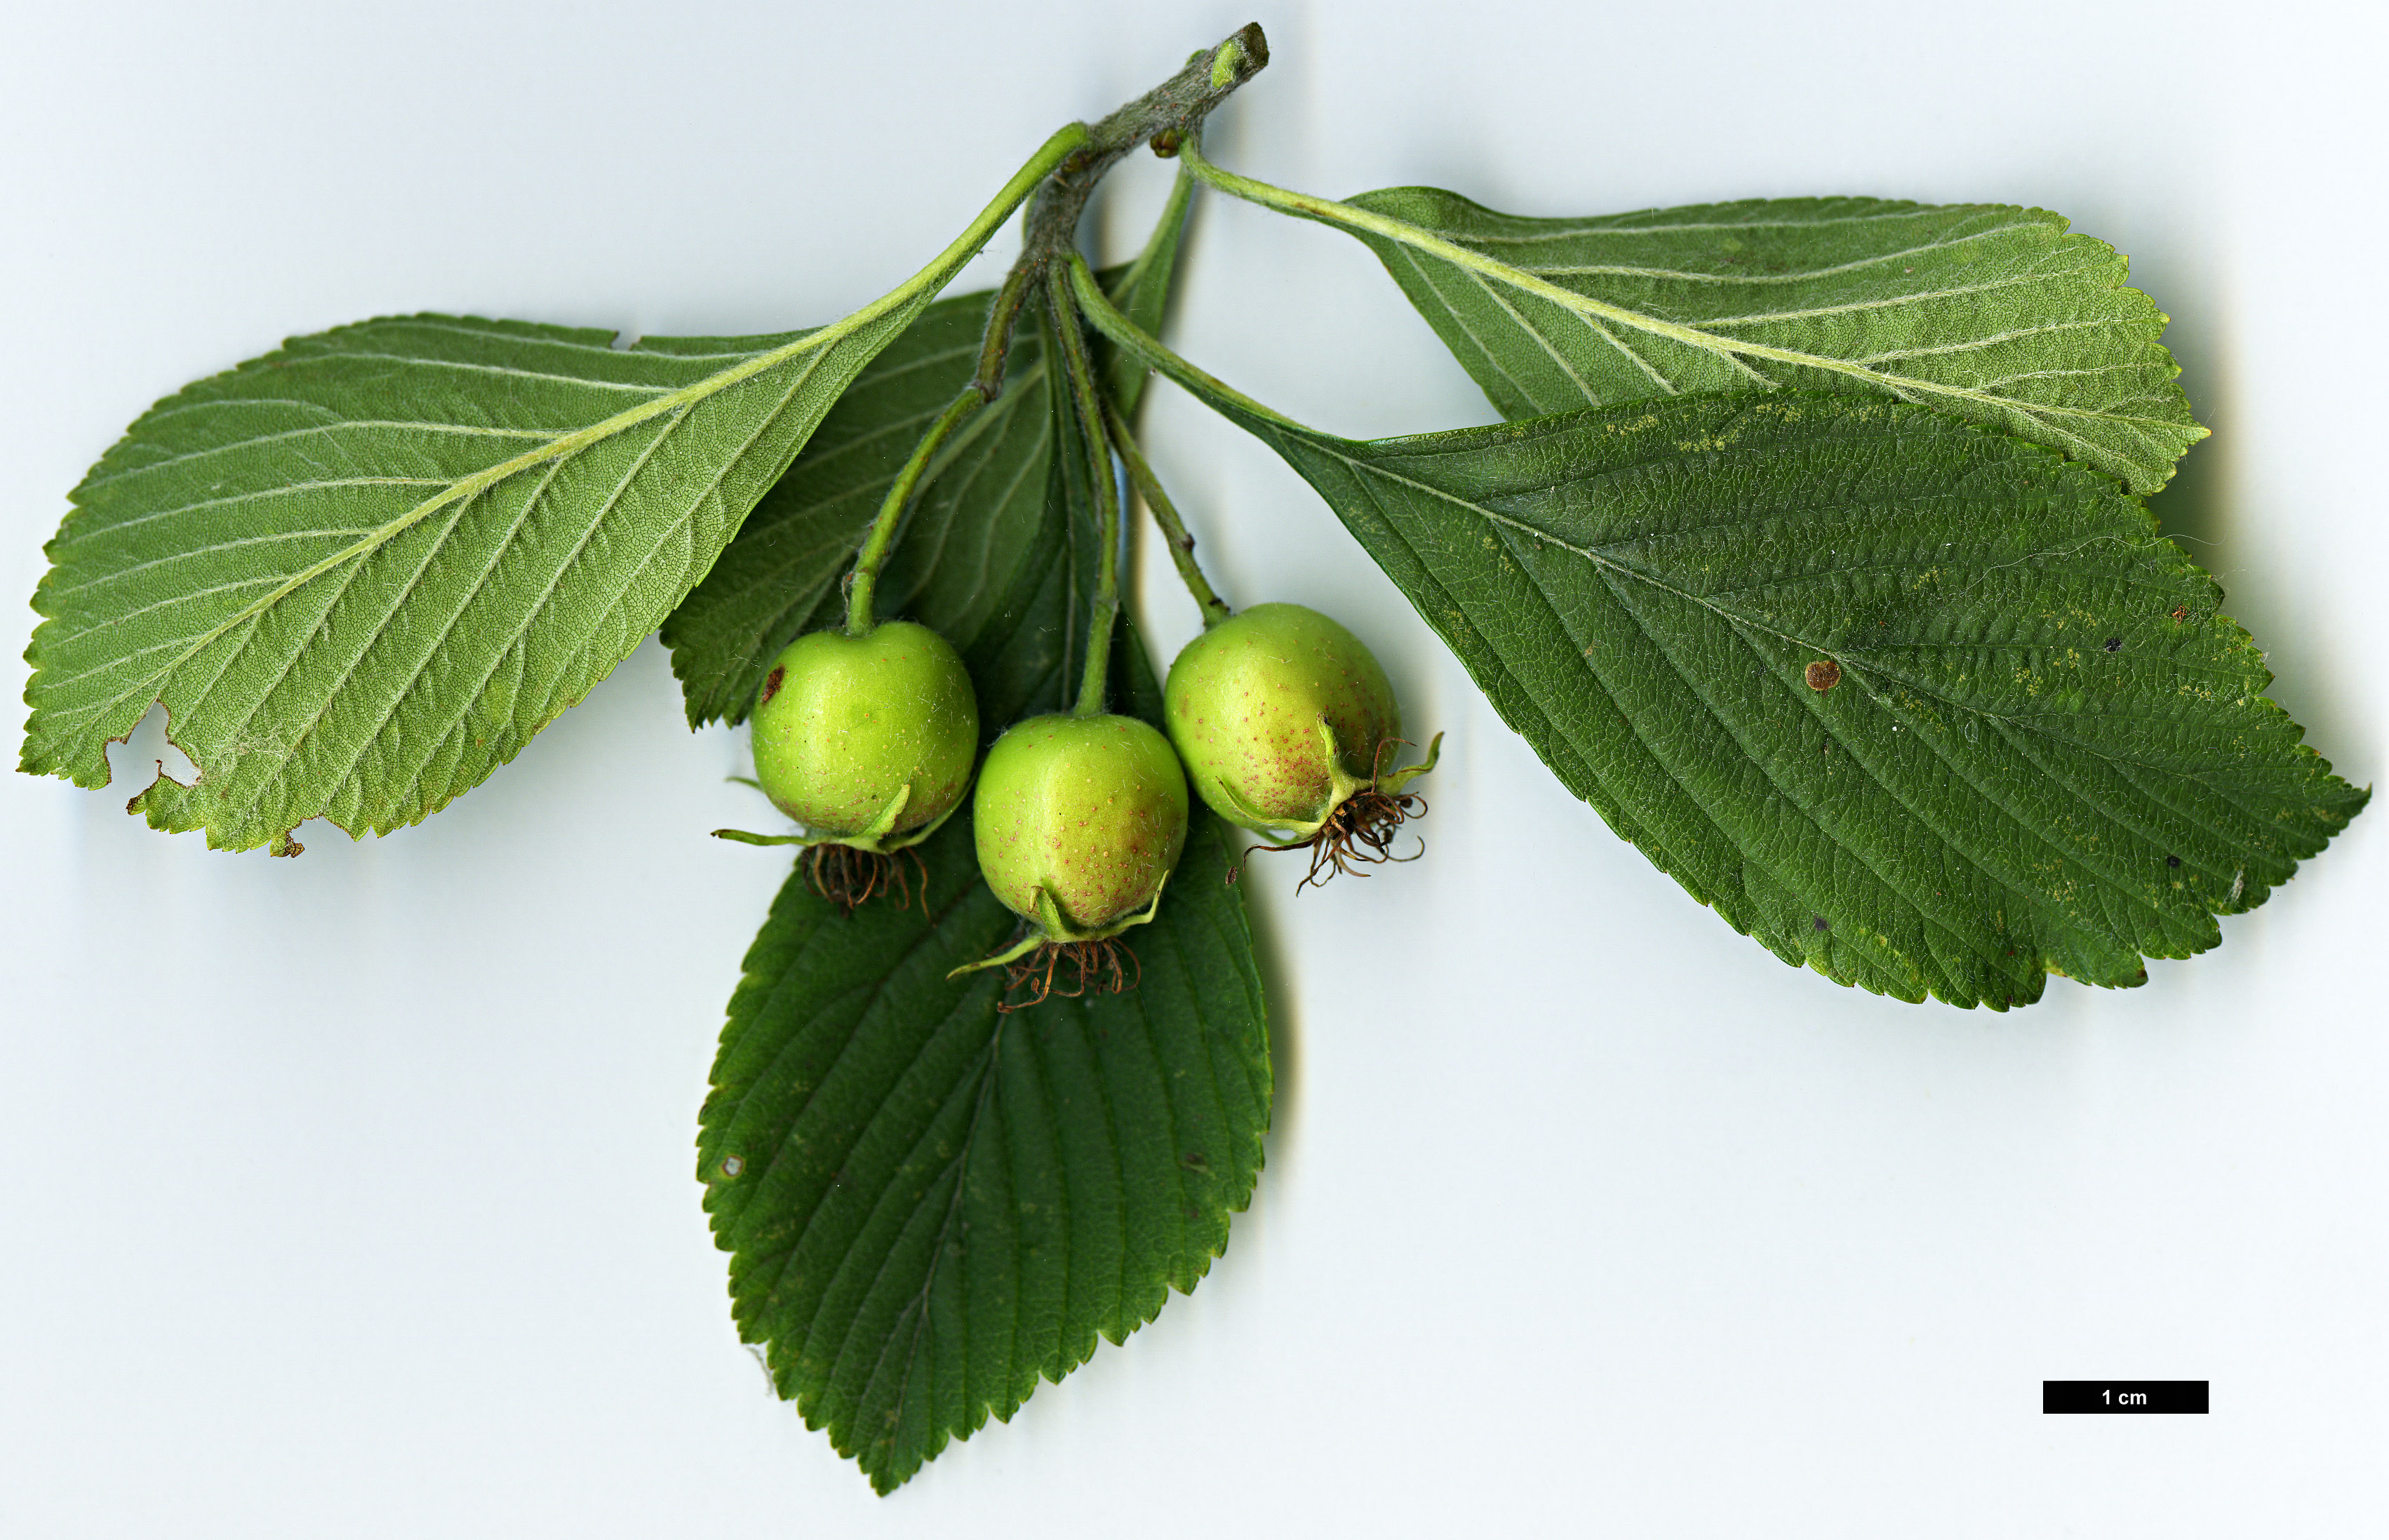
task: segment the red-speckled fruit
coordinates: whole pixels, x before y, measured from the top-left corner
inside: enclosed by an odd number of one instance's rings
[[[1176,755],[1161,733],[1142,720],[1128,717],[1050,715],[1028,719],[1008,729],[988,754],[973,801],[976,846],[982,872],[995,895],[1016,913],[1041,923],[1052,942],[1099,939],[1132,923],[1152,905],[1183,849],[1189,808],[1186,783]],[[1049,900],[1041,914],[1040,890]]]
[[[1165,714],[1170,737],[1203,802],[1230,821],[1257,833],[1289,831],[1305,839],[1319,832],[1337,807],[1386,766],[1376,760],[1400,734],[1400,715],[1387,677],[1365,646],[1336,621],[1309,608],[1288,604],[1264,604],[1248,608],[1204,633],[1179,654],[1166,683]]]

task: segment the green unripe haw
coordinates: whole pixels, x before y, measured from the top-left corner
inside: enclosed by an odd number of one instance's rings
[[[882,622],[862,637],[824,630],[799,638],[780,654],[768,673],[750,720],[758,783],[777,808],[806,830],[800,836],[747,836],[751,841],[809,845],[815,887],[850,909],[898,874],[887,858],[921,842],[960,806],[970,781],[979,734],[975,692],[959,655],[939,634],[915,623]]]
[[[1386,861],[1393,831],[1424,806],[1406,786],[1434,765],[1441,735],[1437,735],[1424,764],[1393,772],[1389,766],[1402,741],[1399,711],[1386,674],[1364,645],[1338,622],[1304,605],[1268,604],[1253,606],[1206,631],[1179,654],[1167,681],[1165,715],[1170,737],[1204,802],[1233,823],[1283,842],[1269,848],[1310,848],[1314,858],[1310,882],[1359,861]]]
[[[998,899],[1037,927],[1023,942],[976,966],[1013,963],[1016,984],[1042,970],[1044,985],[1033,993],[1042,999],[1059,958],[1075,959],[1082,990],[1105,974],[1116,988],[1123,980],[1111,937],[1151,920],[1186,839],[1190,798],[1178,757],[1162,733],[1137,719],[1112,715],[1050,715],[1028,719],[1008,729],[990,751],[973,800],[975,841],[982,872]]]

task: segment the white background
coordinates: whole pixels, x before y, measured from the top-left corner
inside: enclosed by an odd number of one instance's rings
[[[9,774],[0,797],[0,1533],[48,1536],[1326,1534],[1956,1535],[2352,1534],[2382,1511],[2389,1361],[2383,1227],[2385,812],[2375,810],[2209,953],[2115,994],[2053,980],[2044,1004],[2010,1016],[1884,1001],[1787,968],[1695,905],[1554,783],[1312,494],[1265,450],[1164,386],[1146,435],[1228,597],[1329,608],[1378,649],[1420,730],[1450,732],[1422,865],[1292,900],[1283,871],[1256,883],[1281,1058],[1277,1122],[1257,1201],[1198,1293],[882,1501],[780,1402],[735,1339],[692,1172],[693,1128],[723,1002],[785,860],[703,836],[754,815],[735,734],[688,732],[653,643],[489,783],[421,828],[357,845],[318,823],[300,861],[217,854],[121,813],[163,748],[153,716],[102,793]],[[2044,204],[2130,254],[2214,435],[2155,506],[2221,576],[2314,744],[2359,784],[2380,776],[2389,701],[2381,483],[2382,32],[2357,6],[1183,4],[630,6],[473,0],[456,5],[13,5],[0,57],[0,594],[30,594],[70,487],[149,401],[302,331],[419,307],[657,332],[754,332],[829,320],[913,270],[1060,121],[1101,113],[1258,13],[1276,59],[1215,122],[1223,163],[1321,194],[1427,181],[1528,214],[1829,192]],[[1487,404],[1355,241],[1207,198],[1174,340],[1260,400],[1336,431],[1377,435],[1488,420]],[[2042,1377],[2210,1378],[2206,1418],[2044,1419]],[[1138,157],[1092,232],[1124,252],[1158,200],[1168,170]],[[1149,559],[1142,591],[1166,648],[1192,633],[1193,607]]]

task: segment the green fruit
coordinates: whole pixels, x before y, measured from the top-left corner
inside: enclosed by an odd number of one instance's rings
[[[806,829],[810,842],[836,843],[870,850],[893,850],[916,843],[959,805],[969,782],[979,734],[976,698],[968,674],[954,649],[939,634],[915,623],[884,622],[860,639],[834,630],[805,635],[778,655],[750,719],[758,782],[775,806]]]
[[[1384,784],[1401,729],[1399,708],[1385,672],[1362,643],[1332,617],[1290,603],[1254,605],[1205,632],[1179,654],[1167,681],[1164,712],[1170,736],[1203,801],[1233,822],[1255,832],[1290,831],[1305,841],[1317,834],[1354,793]]]
[[[1189,807],[1185,778],[1166,738],[1145,722],[1130,717],[1048,715],[1027,719],[1009,728],[990,751],[973,800],[975,836],[980,868],[993,892],[1012,911],[1039,923],[1047,943],[1097,941],[1150,918],[1185,842]]]

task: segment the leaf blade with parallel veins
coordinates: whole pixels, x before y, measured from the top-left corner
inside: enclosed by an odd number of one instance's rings
[[[610,333],[443,315],[386,318],[316,335],[187,388],[145,414],[78,488],[38,591],[22,770],[105,785],[107,746],[162,703],[172,739],[200,770],[192,786],[161,776],[132,804],[159,829],[205,829],[211,846],[296,852],[295,826],[323,815],[355,835],[412,824],[477,783],[610,670],[688,592],[862,365],[906,325],[1084,130],[1058,134],[943,254],[901,287],[829,327],[770,337],[655,339],[617,350]]]
[[[2194,421],[2161,336],[2167,318],[2127,281],[2126,259],[2046,210],[1995,205],[1931,206],[1863,197],[1756,200],[1576,219],[1536,219],[1502,214],[1440,188],[1380,189],[1337,203],[1266,186],[1198,160],[1196,173],[1224,190],[1346,230],[1366,244],[1506,418],[1701,391],[1793,388],[1866,391],[1932,407],[2052,447],[2149,493],[2163,486],[2179,455],[2207,431]]]

